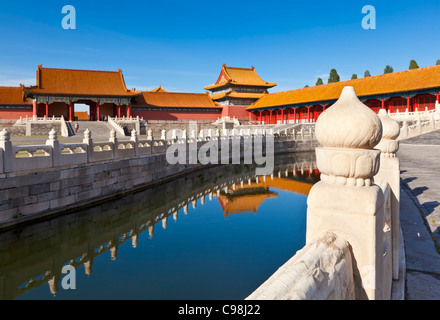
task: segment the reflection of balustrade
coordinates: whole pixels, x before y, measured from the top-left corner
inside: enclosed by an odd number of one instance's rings
[[[207,175],[217,182],[214,186],[208,181],[196,188],[191,188],[190,194],[180,196],[177,200],[167,200],[163,207],[159,207],[153,213],[149,208],[142,210],[145,204],[139,203],[139,209],[135,213],[141,217],[134,219],[126,216],[128,222],[121,227],[113,228],[119,232],[113,235],[106,235],[107,240],[102,242],[102,236],[96,230],[92,232],[93,237],[100,240],[99,244],[87,242],[87,251],[75,257],[56,261],[48,262],[53,266],[49,271],[40,272],[29,280],[18,283],[12,288],[8,288],[6,297],[0,290],[0,299],[12,299],[32,289],[48,283],[52,294],[56,294],[59,289],[58,284],[63,276],[61,272],[62,266],[68,264],[76,268],[84,265],[86,275],[91,275],[94,260],[110,251],[110,259],[117,259],[117,249],[129,240],[133,248],[137,247],[138,237],[146,231],[151,239],[154,235],[155,226],[158,222],[164,230],[167,226],[168,218],[172,217],[173,221],[177,221],[180,212],[188,213],[188,204],[190,208],[194,202],[200,201],[203,206],[207,200],[211,201],[215,198],[212,195],[225,188],[232,190],[237,186],[249,181],[250,185],[266,179],[264,176],[260,177],[250,174],[237,173],[231,169],[233,173],[223,176],[224,171],[218,171],[219,177],[213,177],[211,173]],[[284,177],[293,177],[297,168],[304,168],[313,170],[316,166],[314,159],[298,161],[277,165],[276,170]],[[20,269],[11,266],[10,270],[16,275],[20,274]],[[0,274],[10,277],[4,270],[0,268]],[[44,250],[53,251],[49,246]],[[103,147],[109,143],[104,143],[99,146]],[[77,240],[73,239],[69,239],[77,244]]]

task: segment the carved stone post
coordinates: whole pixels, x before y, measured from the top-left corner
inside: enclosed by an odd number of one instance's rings
[[[383,212],[384,196],[380,187],[374,184],[373,178],[379,170],[380,158],[380,151],[373,149],[379,142],[382,136],[382,126],[378,116],[358,99],[353,87],[345,87],[342,91],[340,98],[333,106],[322,113],[316,124],[316,138],[322,147],[316,148],[317,165],[321,173],[321,181],[314,185],[308,197],[307,226],[307,245],[328,232],[332,232],[341,238],[349,242],[353,256],[353,271],[355,283],[356,299],[382,299],[382,280],[381,276],[383,248]]]
[[[382,139],[376,147],[377,149],[381,150],[381,160],[379,173],[375,177],[375,181],[383,180],[388,182],[391,190],[391,223],[392,245],[392,251],[393,277],[395,280],[399,280],[399,246],[400,224],[400,165],[399,160],[396,156],[399,146],[399,142],[395,140],[399,137],[400,131],[399,123],[389,117],[386,113],[380,110],[378,115],[381,121],[383,129]]]
[[[400,139],[404,139],[408,138],[408,125],[406,120],[404,120],[402,126],[400,130]]]
[[[116,132],[113,128],[110,132],[110,135],[109,142],[112,142],[113,144],[112,148],[113,154],[113,159],[119,158],[118,157],[118,140],[116,136]]]
[[[93,162],[93,156],[94,148],[93,144],[92,135],[91,131],[87,128],[84,132],[84,134],[83,143],[87,145],[87,161],[89,162]]]
[[[0,133],[0,173],[7,172],[12,172],[13,170],[13,164],[14,156],[12,150],[12,144],[10,140],[10,133],[5,127]]]
[[[50,145],[52,148],[51,152],[52,162],[52,166],[56,167],[61,165],[61,152],[59,144],[59,142],[57,139],[57,132],[52,128],[50,132],[49,133],[49,138],[46,142],[46,145]]]
[[[138,146],[139,142],[136,130],[134,128],[131,133],[131,138],[129,139],[133,142],[134,146],[134,151],[136,157],[138,154]]]

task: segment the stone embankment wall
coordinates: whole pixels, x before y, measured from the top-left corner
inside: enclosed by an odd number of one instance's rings
[[[120,159],[99,163],[87,164],[80,166],[61,168],[53,168],[49,170],[13,175],[7,174],[5,179],[1,179],[0,206],[0,224],[4,227],[28,220],[77,208],[99,201],[103,201],[135,190],[140,187],[163,182],[168,178],[175,177],[184,172],[188,172],[200,165],[168,165],[165,154],[159,154],[129,159]]]

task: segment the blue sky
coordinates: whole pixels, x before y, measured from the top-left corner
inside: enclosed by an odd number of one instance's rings
[[[203,86],[216,82],[222,63],[237,67],[254,66],[263,79],[279,83],[271,92],[293,89],[315,84],[318,76],[326,80],[331,69],[335,67],[343,81],[349,79],[354,72],[361,76],[367,68],[373,75],[382,74],[387,63],[397,71],[408,69],[410,59],[415,59],[421,67],[432,65],[440,58],[440,0],[423,1],[357,1],[278,1],[243,0],[231,1],[175,1],[171,0],[141,1],[58,1],[7,1],[0,4],[0,85],[35,84],[35,71],[38,64],[48,67],[105,70],[123,70],[127,87],[145,90],[161,85],[167,90],[183,92],[204,92]],[[364,30],[360,24],[364,16],[361,11],[364,5],[374,5],[377,16],[377,30]],[[63,5],[73,5],[76,10],[76,30],[65,30],[60,26],[64,16],[61,12]]]

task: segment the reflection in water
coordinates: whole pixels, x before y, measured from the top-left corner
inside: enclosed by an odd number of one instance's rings
[[[0,299],[126,299],[243,299],[299,249],[305,244],[305,200],[309,190],[319,177],[313,154],[276,156],[274,175],[255,177],[255,167],[248,165],[225,165],[207,170],[107,203],[0,234]],[[61,287],[62,267],[68,263],[76,268],[76,290],[65,290]],[[155,230],[157,224],[162,227]],[[174,223],[169,225],[170,218]]]

